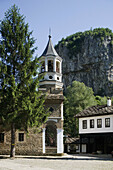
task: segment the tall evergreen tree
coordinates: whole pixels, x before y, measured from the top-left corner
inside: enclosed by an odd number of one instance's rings
[[[34,127],[34,126],[38,127],[44,122],[48,115],[44,108],[44,98],[41,94],[37,89],[39,81],[39,76],[35,76],[38,74],[37,71],[39,66],[37,57],[34,58],[33,55],[36,49],[34,46],[35,41],[32,36],[32,32],[29,32],[29,26],[25,23],[25,19],[23,15],[20,15],[18,7],[14,5],[6,12],[4,18],[0,24],[0,31],[1,35],[0,42],[0,123],[6,127],[11,131],[11,152],[10,156],[13,157],[15,156],[15,133],[16,129],[24,128],[26,131],[30,127]]]
[[[96,100],[95,99],[95,95],[94,97],[92,88],[85,86],[85,84],[77,81],[73,81],[72,84],[72,86],[68,86],[65,94],[64,111],[64,130],[65,134],[69,134],[70,136],[74,136],[78,134],[78,119],[74,119],[76,118],[74,116],[81,111],[89,107],[97,104]]]

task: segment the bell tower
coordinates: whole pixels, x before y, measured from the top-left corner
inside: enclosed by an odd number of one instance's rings
[[[43,154],[62,154],[63,152],[63,99],[64,101],[63,92],[62,73],[62,59],[57,53],[53,46],[51,39],[51,37],[49,34],[49,39],[46,47],[44,51],[40,57],[39,60],[41,66],[40,69],[40,75],[42,74],[44,75],[42,80],[39,83],[39,90],[40,90],[44,93],[46,93],[45,108],[48,108],[51,114],[50,115],[48,118],[47,122],[43,125],[42,134],[42,150]]]
[[[43,80],[40,81],[40,87],[45,87],[49,88],[50,86],[53,87],[58,88],[62,88],[63,85],[62,80],[62,59],[57,53],[53,46],[52,42],[51,41],[51,37],[49,34],[49,40],[47,45],[43,53],[40,58],[40,63],[42,64],[40,69],[40,73],[45,73]]]

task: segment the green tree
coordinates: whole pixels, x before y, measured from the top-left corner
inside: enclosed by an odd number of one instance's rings
[[[92,88],[87,87],[84,83],[81,83],[77,81],[73,81],[72,84],[72,86],[68,86],[65,94],[64,111],[64,130],[65,134],[69,134],[70,136],[74,136],[78,134],[78,119],[75,119],[75,115],[80,112],[86,108],[90,107],[91,106],[96,105],[95,95],[94,97]]]
[[[37,57],[33,57],[35,50],[34,45],[35,41],[32,36],[32,32],[29,31],[29,26],[25,23],[25,19],[23,15],[20,15],[18,7],[14,5],[6,12],[3,20],[1,21],[0,26],[1,39],[0,40],[0,98],[0,123],[9,130],[11,130],[11,151],[10,156],[13,157],[15,156],[15,133],[16,129],[24,128],[27,132],[29,127],[39,127],[45,120],[48,114],[44,108],[44,97],[37,89],[39,82],[39,76],[35,76],[39,73],[37,71],[39,67],[38,61]]]
[[[95,96],[95,98],[98,106],[99,105],[103,105],[107,104],[107,97],[105,96],[103,97],[99,96]]]

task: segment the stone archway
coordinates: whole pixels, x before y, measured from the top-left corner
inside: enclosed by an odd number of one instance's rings
[[[48,122],[46,126],[45,137],[46,152],[47,153],[56,153],[57,151],[57,127],[55,123],[56,122],[51,121],[49,122]]]

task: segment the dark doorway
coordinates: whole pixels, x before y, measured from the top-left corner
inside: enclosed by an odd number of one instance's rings
[[[46,146],[56,147],[57,145],[57,130],[55,125],[53,124],[48,124],[46,127]]]

